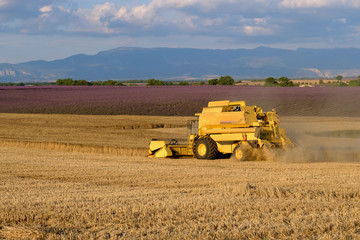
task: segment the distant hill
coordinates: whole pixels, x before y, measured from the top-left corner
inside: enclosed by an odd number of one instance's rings
[[[360,75],[360,49],[356,48],[328,49],[304,49],[290,50],[262,47],[251,49],[237,49],[221,50],[178,48],[126,48],[123,47],[100,52],[95,55],[78,54],[64,59],[49,61],[33,61],[16,64],[10,64],[6,63],[0,64],[0,82],[41,81],[48,81],[60,78],[67,78],[91,80],[109,80],[146,79],[153,78],[165,80],[176,79],[210,78],[223,75],[230,75],[236,78],[244,79],[249,78],[262,78],[271,76],[275,77],[286,76],[291,78],[318,77],[332,77],[340,74],[346,77]]]

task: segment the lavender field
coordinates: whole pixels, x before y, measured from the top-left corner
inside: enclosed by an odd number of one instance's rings
[[[189,116],[200,111],[209,101],[218,100],[245,100],[248,105],[260,105],[265,111],[275,107],[281,116],[333,116],[360,117],[360,88],[354,87],[325,87],[303,88],[294,87],[290,88],[250,86],[162,86],[158,87],[142,86],[121,86],[117,87],[93,86],[89,87],[71,86],[28,86],[24,87],[0,87],[0,113],[37,113],[111,115],[153,115],[176,116]]]

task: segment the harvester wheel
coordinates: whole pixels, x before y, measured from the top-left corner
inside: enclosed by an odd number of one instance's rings
[[[216,156],[218,152],[217,145],[215,141],[212,138],[208,137],[202,137],[195,142],[194,150],[195,156],[199,159],[214,159]]]
[[[239,146],[236,146],[233,152],[233,154],[232,156],[235,160],[240,161],[247,161],[251,160],[251,154],[252,150],[250,146],[241,145],[237,145]]]

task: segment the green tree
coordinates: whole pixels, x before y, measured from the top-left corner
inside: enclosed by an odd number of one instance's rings
[[[217,85],[218,83],[218,79],[212,79],[208,80],[208,85]]]
[[[162,86],[166,84],[163,82],[164,81],[153,79],[148,79],[147,82],[147,86]]]
[[[295,86],[294,84],[289,78],[285,77],[280,77],[278,80],[278,85],[282,87],[288,87]]]
[[[181,81],[183,82],[179,82],[179,85],[184,86],[186,86],[190,84],[186,81]]]
[[[76,83],[76,85],[87,86],[91,85],[92,84],[85,80],[78,80]]]
[[[344,82],[340,81],[339,84],[339,86],[343,87],[344,86],[349,86]]]
[[[353,80],[349,81],[349,86],[360,86],[360,78],[356,80]]]
[[[90,83],[92,84],[90,85],[95,86],[101,86],[102,82],[100,81],[94,81]]]
[[[115,81],[115,86],[124,86],[124,84],[120,81]]]
[[[63,80],[61,79],[57,79],[56,84],[57,85],[63,85]]]
[[[105,80],[107,81],[99,82],[93,82],[93,85],[111,86],[124,86],[124,85],[121,81],[109,80]]]
[[[271,77],[269,77],[265,79],[265,81],[264,86],[268,86],[266,87],[272,86],[276,86],[278,84],[275,78]]]
[[[336,75],[336,79],[339,81],[342,81],[343,77],[342,75],[338,75],[337,77]]]
[[[68,78],[66,79],[57,79],[56,84],[57,85],[75,85],[76,83],[76,81],[72,80],[74,79]]]
[[[205,82],[204,81],[200,81],[199,85],[205,85]]]
[[[100,84],[103,86],[114,86],[116,83],[116,81],[112,80],[108,80],[104,81]]]
[[[234,83],[234,79],[230,76],[221,76],[218,81],[218,85],[233,85]]]
[[[324,83],[323,79],[320,79],[319,81],[319,85],[324,85]]]

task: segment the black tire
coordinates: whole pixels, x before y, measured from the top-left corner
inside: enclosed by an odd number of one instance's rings
[[[233,152],[232,158],[233,158],[237,161],[248,161],[252,160],[252,148],[249,146],[241,145],[237,145],[239,146],[236,146]]]
[[[212,138],[208,137],[202,137],[196,141],[194,147],[194,151],[196,158],[201,159],[214,159],[218,153],[217,145],[215,141]]]

